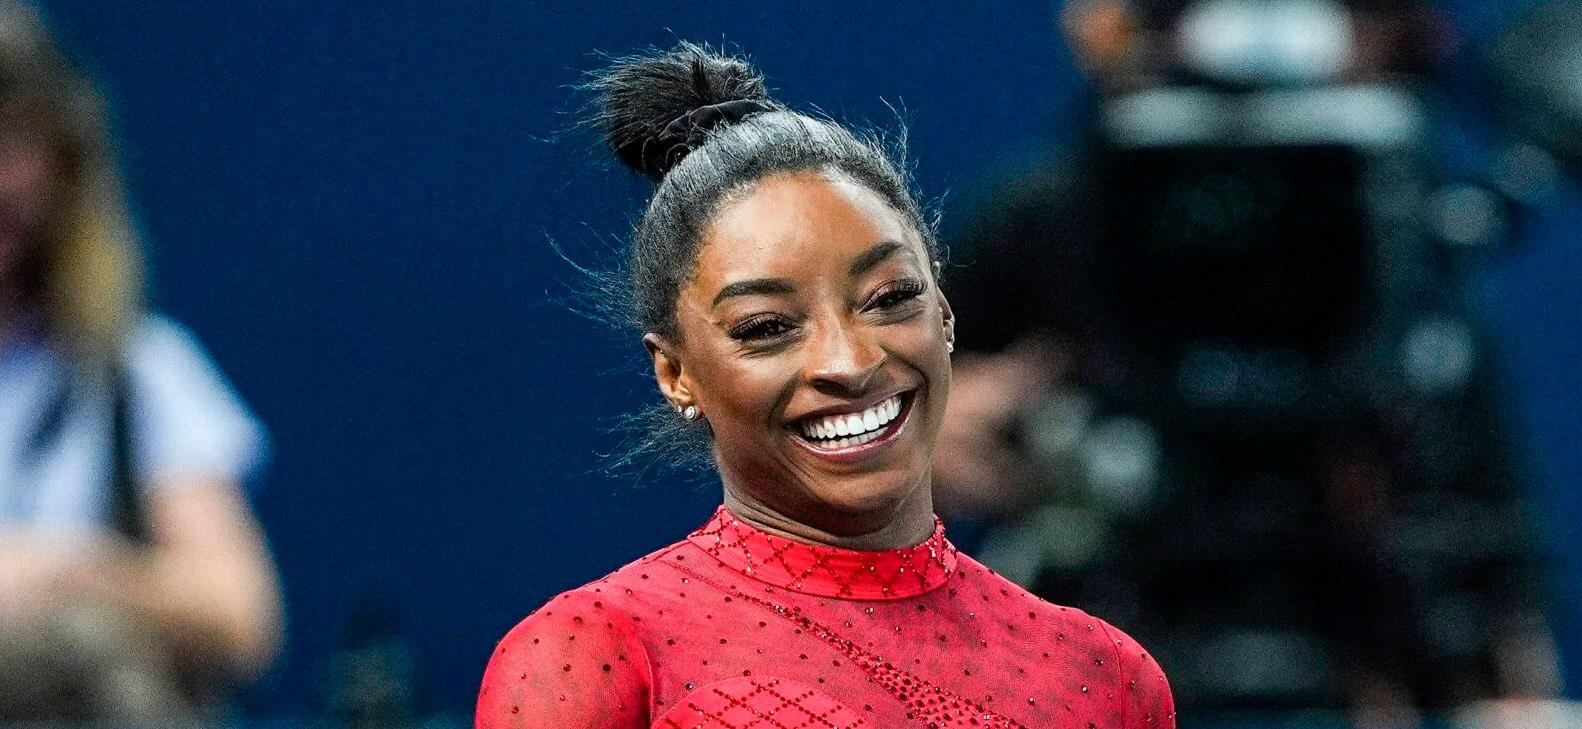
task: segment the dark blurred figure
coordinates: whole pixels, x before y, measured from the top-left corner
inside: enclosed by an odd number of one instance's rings
[[[240,486],[263,452],[263,433],[186,330],[142,308],[135,238],[115,167],[100,97],[86,78],[61,54],[32,6],[0,0],[0,723],[93,721],[142,726],[192,718],[223,689],[255,675],[270,663],[279,636],[279,597],[271,561]]]
[[[1525,481],[1494,384],[1497,372],[1458,267],[1470,253],[1501,244],[1540,185],[1531,175],[1454,171],[1441,164],[1435,71],[1456,54],[1458,39],[1447,15],[1427,3],[1393,0],[1077,0],[1064,7],[1065,29],[1096,90],[1074,148],[1016,180],[968,229],[946,286],[961,320],[961,355],[935,472],[942,502],[985,523],[985,561],[1044,595],[1131,624],[1171,674],[1184,718],[1318,709],[1366,726],[1411,726],[1423,716],[1494,699],[1558,695],[1558,661],[1546,617],[1540,544],[1529,527]],[[1519,173],[1549,146],[1509,147]]]
[[[1539,203],[1553,179],[1563,169],[1574,179],[1582,168],[1582,76],[1582,4],[1553,0],[1536,6],[1500,36],[1488,58],[1487,74],[1491,89],[1491,100],[1508,132],[1498,168],[1500,178],[1506,180],[1505,187],[1528,203]]]
[[[353,610],[342,636],[342,643],[325,664],[318,681],[322,703],[318,725],[322,729],[402,729],[421,726],[437,727],[446,725],[444,718],[427,713],[418,689],[419,653],[411,644],[398,618],[398,604],[390,599],[367,597]]]

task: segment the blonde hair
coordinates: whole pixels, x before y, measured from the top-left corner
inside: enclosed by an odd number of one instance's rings
[[[55,190],[28,304],[36,308],[49,334],[87,367],[111,357],[142,310],[142,264],[110,138],[104,100],[90,80],[72,64],[54,41],[37,9],[22,0],[0,0],[0,106],[21,114],[40,127],[52,152]]]

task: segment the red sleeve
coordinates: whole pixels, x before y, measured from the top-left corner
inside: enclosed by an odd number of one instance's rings
[[[484,673],[475,716],[476,729],[648,729],[649,666],[630,617],[601,600],[601,596],[585,588],[560,595],[522,621],[499,642]]]
[[[1124,698],[1122,728],[1127,729],[1176,729],[1176,716],[1172,693],[1161,667],[1145,649],[1127,634],[1101,621],[1117,653],[1122,694]]]

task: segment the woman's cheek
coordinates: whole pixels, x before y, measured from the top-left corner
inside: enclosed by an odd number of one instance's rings
[[[780,393],[784,391],[788,381],[796,374],[781,364],[764,360],[737,361],[739,362],[721,372],[718,388],[728,401],[722,404],[746,419],[756,421],[774,418],[774,412]]]
[[[930,316],[920,316],[915,320],[916,324],[907,328],[897,341],[898,349],[906,352],[908,360],[918,363],[926,363],[932,370],[942,361],[948,362],[948,356],[943,360],[939,357],[944,351],[944,337],[942,325],[937,314]],[[935,374],[926,370],[924,374]]]

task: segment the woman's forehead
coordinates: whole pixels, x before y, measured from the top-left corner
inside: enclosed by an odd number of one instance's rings
[[[765,178],[724,205],[704,234],[697,269],[698,282],[770,275],[793,276],[797,270],[841,269],[879,243],[890,241],[903,243],[901,259],[927,261],[918,232],[874,190],[843,176],[831,177],[819,172],[808,171]]]

